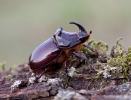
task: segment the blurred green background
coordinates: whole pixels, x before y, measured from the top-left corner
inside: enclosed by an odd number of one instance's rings
[[[118,37],[123,37],[123,40],[121,42],[125,47],[126,48],[131,45],[131,34],[130,36],[131,30],[131,0],[76,0],[0,0],[0,62],[5,61],[7,62],[6,67],[9,67],[15,64],[17,65],[28,62],[28,60],[29,56],[34,49],[40,44],[47,39],[52,36],[57,29],[61,26],[66,31],[76,31],[79,29],[74,25],[69,25],[70,20],[71,21],[76,21],[82,24],[87,30],[88,31],[92,30],[91,38],[97,41],[101,40],[104,41],[111,46],[113,45]]]

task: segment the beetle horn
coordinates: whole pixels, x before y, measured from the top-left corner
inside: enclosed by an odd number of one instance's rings
[[[76,22],[70,22],[70,24],[74,24],[78,26],[80,31],[84,32],[82,33],[87,33],[87,32],[84,27],[80,24]]]

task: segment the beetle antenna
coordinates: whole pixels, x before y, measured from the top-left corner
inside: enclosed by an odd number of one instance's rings
[[[87,32],[83,26],[77,22],[72,21],[71,23],[70,21],[70,24],[74,24],[77,25],[82,32],[87,33]]]

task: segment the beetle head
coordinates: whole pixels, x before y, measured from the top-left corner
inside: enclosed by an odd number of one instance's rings
[[[78,37],[81,42],[82,43],[83,43],[89,39],[91,32],[90,30],[89,35],[87,32],[84,27],[80,24],[76,22],[70,22],[70,24],[74,24],[78,26],[79,28]]]

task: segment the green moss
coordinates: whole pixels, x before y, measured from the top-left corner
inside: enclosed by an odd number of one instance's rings
[[[129,73],[130,69],[131,71],[131,47],[128,47],[128,51],[125,50],[123,46],[118,42],[123,39],[121,38],[120,38],[115,42],[117,43],[113,46],[112,53],[112,57],[107,61],[107,65],[108,64],[111,66],[115,66],[122,67],[122,72],[118,74],[122,74],[123,77],[126,78],[127,81],[129,81],[129,76],[130,78]]]
[[[93,40],[92,40],[88,42],[88,46],[89,44],[93,49],[94,52],[92,52],[89,48],[88,50],[85,46],[82,50],[82,52],[85,54],[94,55],[95,52],[96,54],[96,52],[100,55],[104,55],[102,56],[108,55],[106,53],[108,50],[108,45],[104,42],[102,41],[96,42]]]

